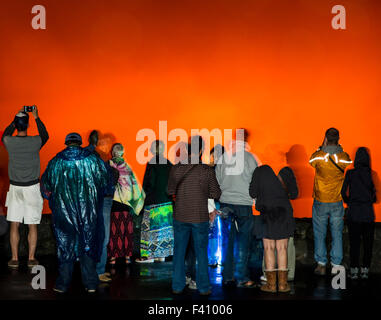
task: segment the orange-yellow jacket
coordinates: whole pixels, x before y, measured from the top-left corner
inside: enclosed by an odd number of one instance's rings
[[[337,165],[344,170],[352,162],[349,156],[346,152],[342,151],[336,154],[330,154],[320,149],[314,153],[312,155],[309,162],[315,168],[315,172],[313,196],[315,200],[325,203],[330,203],[342,201],[341,192],[342,186],[344,179],[344,174],[328,159],[329,155]]]

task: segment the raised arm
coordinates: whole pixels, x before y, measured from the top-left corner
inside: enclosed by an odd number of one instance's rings
[[[47,131],[45,126],[39,117],[37,107],[32,112],[32,114],[34,117],[37,125],[38,131],[42,141],[41,146],[41,148],[45,145],[49,138],[49,135]]]
[[[12,136],[15,130],[16,130],[13,120],[12,122],[4,131],[2,137],[2,141],[4,144],[4,138],[7,136]]]

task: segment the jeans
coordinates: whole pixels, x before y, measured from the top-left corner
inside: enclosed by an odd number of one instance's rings
[[[249,275],[249,267],[248,269],[250,245],[252,238],[252,231],[254,219],[252,213],[252,207],[244,205],[236,205],[221,203],[221,209],[225,207],[230,209],[228,220],[230,225],[229,230],[228,243],[226,253],[226,257],[223,266],[224,266],[222,275],[224,282],[235,279],[239,282],[246,282],[250,280]],[[237,239],[237,247],[235,245]],[[236,256],[234,253],[236,250]],[[237,259],[234,259],[235,255]]]
[[[104,226],[105,232],[105,236],[102,248],[102,253],[99,261],[96,266],[96,270],[98,275],[104,274],[105,272],[107,260],[107,248],[109,240],[110,234],[110,218],[113,201],[112,197],[107,197],[105,198],[104,199],[103,210]]]
[[[90,290],[94,290],[97,288],[99,279],[96,270],[96,264],[94,260],[85,254],[79,258],[81,270],[82,277],[82,281],[85,287]],[[74,265],[74,261],[68,261],[70,262],[59,263],[59,275],[56,281],[56,289],[61,290],[65,292],[67,291],[69,287],[71,282]]]
[[[313,207],[313,212],[312,216],[314,237],[315,251],[314,258],[319,264],[326,265],[327,259],[326,238],[328,222],[329,220],[332,239],[331,251],[330,252],[331,264],[340,266],[343,258],[343,248],[342,239],[344,223],[343,216],[344,218],[344,208],[342,202],[328,203],[324,203],[314,200]]]
[[[363,258],[362,267],[370,268],[371,263],[373,246],[375,225],[374,222],[366,223],[368,222],[356,222],[348,221],[348,228],[350,244],[350,266],[353,268],[360,267],[360,255],[361,239],[363,246]]]
[[[185,261],[186,265],[185,269],[186,275],[186,277],[188,277],[195,281],[196,277],[196,259],[194,247],[194,243],[192,235],[191,234],[189,241],[186,251]]]
[[[174,245],[173,268],[173,276],[172,287],[173,291],[181,292],[185,286],[185,256],[189,240],[192,235],[197,264],[196,265],[196,284],[198,289],[202,294],[210,290],[210,285],[208,269],[208,255],[207,251],[208,247],[208,236],[209,222],[199,223],[186,223],[175,220],[173,220],[174,234]]]

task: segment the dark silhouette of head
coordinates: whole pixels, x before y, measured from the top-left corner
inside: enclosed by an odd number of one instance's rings
[[[235,139],[238,140],[246,142],[248,142],[249,137],[250,135],[250,131],[249,133],[248,129],[244,128],[239,128],[236,130],[242,130],[243,135],[242,133],[238,134],[237,133],[236,131],[236,135]]]
[[[194,157],[198,156],[200,159],[204,151],[204,141],[202,137],[198,135],[196,135],[191,137],[190,136],[190,141],[188,147],[188,154]]]
[[[26,132],[29,126],[29,115],[25,112],[20,112],[15,116],[14,121],[15,128],[16,128],[18,132]]]
[[[223,154],[224,154],[225,150],[224,146],[220,145],[222,144],[217,144],[211,149],[210,154],[211,158],[211,162],[212,164],[216,164]]]
[[[90,133],[88,141],[90,145],[96,146],[98,145],[99,137],[99,132],[96,130],[94,130]]]
[[[370,169],[371,167],[370,153],[368,149],[365,147],[359,147],[357,151],[355,156],[354,165],[355,168],[365,167]]]
[[[326,131],[325,136],[327,143],[327,145],[338,145],[339,140],[340,136],[339,135],[339,131],[335,128],[330,128]]]
[[[152,142],[150,150],[153,155],[155,156],[159,156],[163,154],[165,149],[165,145],[163,141],[159,140],[156,140]]]

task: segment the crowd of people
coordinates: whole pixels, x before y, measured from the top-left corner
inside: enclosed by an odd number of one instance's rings
[[[12,257],[8,264],[9,268],[18,268],[19,223],[29,225],[28,243],[29,247],[28,268],[38,265],[35,255],[37,240],[37,226],[40,222],[43,208],[43,198],[47,199],[51,210],[59,264],[59,274],[54,290],[60,293],[67,292],[70,286],[74,263],[80,261],[83,285],[90,294],[97,291],[98,282],[112,282],[111,274],[105,270],[108,262],[113,268],[117,259],[122,259],[125,264],[162,262],[173,255],[173,273],[172,292],[179,295],[187,285],[202,295],[210,295],[209,266],[221,263],[223,284],[252,289],[258,285],[251,277],[248,266],[251,244],[254,239],[263,239],[263,272],[261,290],[265,292],[290,292],[289,281],[294,279],[295,260],[293,238],[296,227],[291,200],[298,197],[298,183],[291,168],[286,166],[277,173],[268,165],[263,165],[258,158],[248,150],[248,130],[225,146],[217,145],[211,151],[210,164],[202,163],[205,143],[201,136],[192,136],[187,143],[180,143],[174,165],[164,157],[165,143],[156,139],[151,146],[152,159],[147,163],[142,186],[124,157],[124,145],[117,143],[111,147],[108,159],[102,159],[97,150],[100,132],[93,130],[89,137],[89,145],[83,149],[82,137],[77,133],[69,133],[65,139],[66,148],[53,158],[40,178],[40,150],[50,138],[36,107],[31,113],[35,119],[39,134],[35,136],[28,136],[29,114],[21,110],[4,132],[2,140],[9,154],[9,172],[10,186],[6,201],[7,219],[11,224],[10,237]],[[344,215],[348,222],[350,245],[350,277],[367,279],[371,263],[375,219],[373,205],[377,198],[371,170],[369,151],[363,147],[357,150],[353,169],[344,171],[352,162],[349,156],[339,144],[339,130],[330,127],[326,132],[322,146],[312,155],[309,162],[315,170],[312,216],[315,248],[314,255],[317,265],[314,274],[325,275],[329,261],[333,271],[342,264]],[[140,239],[140,257],[132,262],[134,222],[133,216],[143,214]],[[326,239],[328,222],[332,237],[331,251],[327,259]],[[261,214],[256,220],[253,215],[253,204]],[[215,236],[216,222],[224,231]],[[363,260],[360,264],[361,238],[364,251]],[[216,238],[222,245],[215,246]]]

